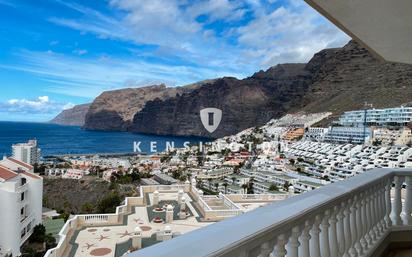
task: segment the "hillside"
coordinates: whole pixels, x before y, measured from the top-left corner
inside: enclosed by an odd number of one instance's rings
[[[96,98],[91,105],[85,119],[84,129],[93,130],[120,131],[127,131],[135,114],[141,110],[148,101],[159,99],[164,100],[191,90],[198,87],[198,85],[194,84],[187,87],[167,87],[163,84],[159,85],[156,85],[138,88],[129,88],[103,92],[103,93]]]
[[[63,111],[50,121],[50,123],[62,125],[77,126],[83,126],[85,122],[86,113],[88,112],[90,105],[91,104],[83,104],[81,105],[77,105],[70,109],[65,110]]]
[[[250,77],[241,80],[228,77],[198,83],[185,87],[170,88],[163,85],[131,89],[116,90],[102,93],[92,104],[86,116],[85,128],[97,130],[119,130],[150,134],[217,137],[233,134],[250,127],[263,125],[269,120],[291,112],[302,111],[312,112],[331,111],[338,114],[344,111],[363,107],[366,101],[376,107],[389,107],[411,102],[412,94],[412,65],[383,62],[378,60],[352,40],[344,47],[324,50],[317,53],[307,64],[282,64],[257,72]],[[207,132],[201,123],[199,111],[207,107],[220,108],[223,112],[221,124],[213,134]]]

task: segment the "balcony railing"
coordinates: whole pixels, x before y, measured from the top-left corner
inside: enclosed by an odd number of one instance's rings
[[[408,229],[408,225],[412,225],[412,170],[375,169],[340,182],[335,183],[255,210],[239,216],[222,221],[162,243],[140,250],[126,256],[135,257],[190,257],[222,256],[227,257],[292,257],[347,257],[351,256],[368,257],[372,255],[388,234],[394,231]],[[401,193],[402,189],[406,192],[403,200]]]

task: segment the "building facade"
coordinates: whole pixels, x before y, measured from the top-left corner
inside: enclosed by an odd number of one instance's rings
[[[364,110],[360,110],[345,112],[339,119],[338,123],[343,126],[363,126],[366,121],[366,126],[405,126],[412,121],[412,107],[404,107],[402,106],[397,108],[374,109]]]
[[[37,144],[37,140],[30,140],[26,143],[21,143],[12,145],[12,154],[13,158],[22,162],[32,165],[39,162],[40,157],[41,153],[40,149],[39,149]]]
[[[12,158],[4,158],[0,162],[0,205],[2,209],[0,213],[0,256],[20,256],[20,246],[31,236],[34,227],[42,222],[42,210],[43,180],[40,176],[33,174],[33,167]]]

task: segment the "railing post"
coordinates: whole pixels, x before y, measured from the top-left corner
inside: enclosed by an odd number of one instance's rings
[[[300,244],[298,239],[301,233],[300,228],[299,226],[295,226],[292,230],[292,231],[288,245],[288,257],[298,257],[298,249]]]
[[[352,234],[351,239],[351,244],[350,251],[349,251],[352,257],[356,257],[358,256],[357,251],[355,246],[357,246],[357,240],[358,236],[357,233],[356,214],[356,205],[357,197],[356,195],[353,199],[353,201],[350,207],[350,230]]]
[[[270,255],[273,251],[273,246],[272,244],[268,242],[265,242],[261,245],[259,257],[270,257]]]
[[[400,177],[399,176],[395,176],[394,181],[395,187],[394,189],[395,193],[393,206],[393,224],[396,225],[402,225],[402,222],[400,214],[401,214],[402,209],[401,194],[401,190],[402,182]]]
[[[404,224],[407,225],[411,225],[412,221],[412,215],[411,217],[412,211],[412,177],[408,176],[407,175],[405,179],[406,189],[405,201],[404,216],[403,214],[404,220]]]
[[[374,222],[373,218],[374,216],[372,212],[373,212],[373,203],[372,198],[373,192],[373,188],[370,188],[367,195],[367,215],[368,231],[366,239],[367,239],[368,246],[370,247],[372,246],[374,241],[375,241],[375,236],[373,228]]]
[[[300,238],[301,242],[301,245],[299,251],[299,257],[310,257],[310,240],[311,238],[310,231],[312,227],[312,226],[310,221],[306,221],[305,224],[305,226],[302,232],[302,234]]]
[[[385,197],[386,213],[385,217],[386,225],[389,229],[392,225],[392,221],[390,216],[391,214],[391,192],[392,184],[392,180],[391,178],[386,181],[385,190]]]
[[[380,183],[379,203],[380,209],[380,222],[382,231],[382,235],[384,235],[387,229],[385,219],[386,212],[385,207],[386,207],[385,202],[385,181],[384,181]]]
[[[329,225],[330,227],[329,220],[330,212],[328,209],[326,212],[325,210],[324,216],[321,223],[321,239],[322,237],[321,244],[321,249],[322,257],[330,257],[330,253],[329,236]]]
[[[286,236],[283,234],[282,234],[278,236],[276,244],[274,251],[274,257],[285,257],[287,252],[285,246],[287,242]]]
[[[361,213],[362,207],[361,203],[362,199],[362,194],[359,194],[356,199],[355,205],[356,217],[355,216],[356,222],[356,226],[357,234],[355,246],[358,252],[359,256],[362,256],[363,254],[363,247],[361,243],[361,239],[363,238],[363,231],[362,217]]]
[[[320,242],[319,235],[320,231],[319,227],[321,223],[322,220],[318,214],[315,218],[315,219],[311,232],[311,239],[312,245],[311,249],[313,249],[313,254],[311,251],[311,256],[315,257],[319,257],[321,256],[320,251]]]
[[[368,230],[367,211],[367,197],[368,193],[366,190],[363,194],[362,192],[361,209],[361,216],[362,236],[360,240],[363,248],[364,252],[368,249],[368,242],[367,238],[368,234]]]
[[[379,191],[379,185],[376,185],[372,188],[374,188],[373,199],[373,207],[374,219],[374,229],[376,237],[376,241],[377,240],[380,238],[381,234],[380,224],[379,215],[379,203],[378,199]]]
[[[332,212],[330,220],[330,244],[330,256],[333,257],[338,257],[339,253],[338,249],[337,228],[337,224],[338,220],[337,217],[339,210],[337,206],[335,206]]]
[[[338,223],[337,224],[337,236],[339,244],[338,247],[338,256],[342,256],[345,252],[345,244],[346,246],[345,239],[344,218],[345,203],[342,203],[340,209],[337,214]]]
[[[351,200],[348,200],[345,206],[344,213],[344,227],[345,243],[345,247],[343,255],[343,257],[350,257],[349,250],[351,247],[352,238],[351,237],[350,215],[350,210]]]

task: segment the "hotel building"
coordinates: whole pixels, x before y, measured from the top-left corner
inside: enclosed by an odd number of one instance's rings
[[[343,126],[355,126],[357,127],[362,126],[366,123],[367,126],[397,126],[395,127],[405,126],[412,121],[412,107],[404,107],[403,106],[396,108],[374,109],[352,111],[346,112],[341,116],[338,123]],[[366,114],[366,119],[364,118]]]
[[[41,152],[37,144],[37,140],[30,140],[26,143],[21,143],[12,145],[12,154],[13,158],[22,162],[27,163],[32,165],[39,162],[40,156],[41,156]]]

